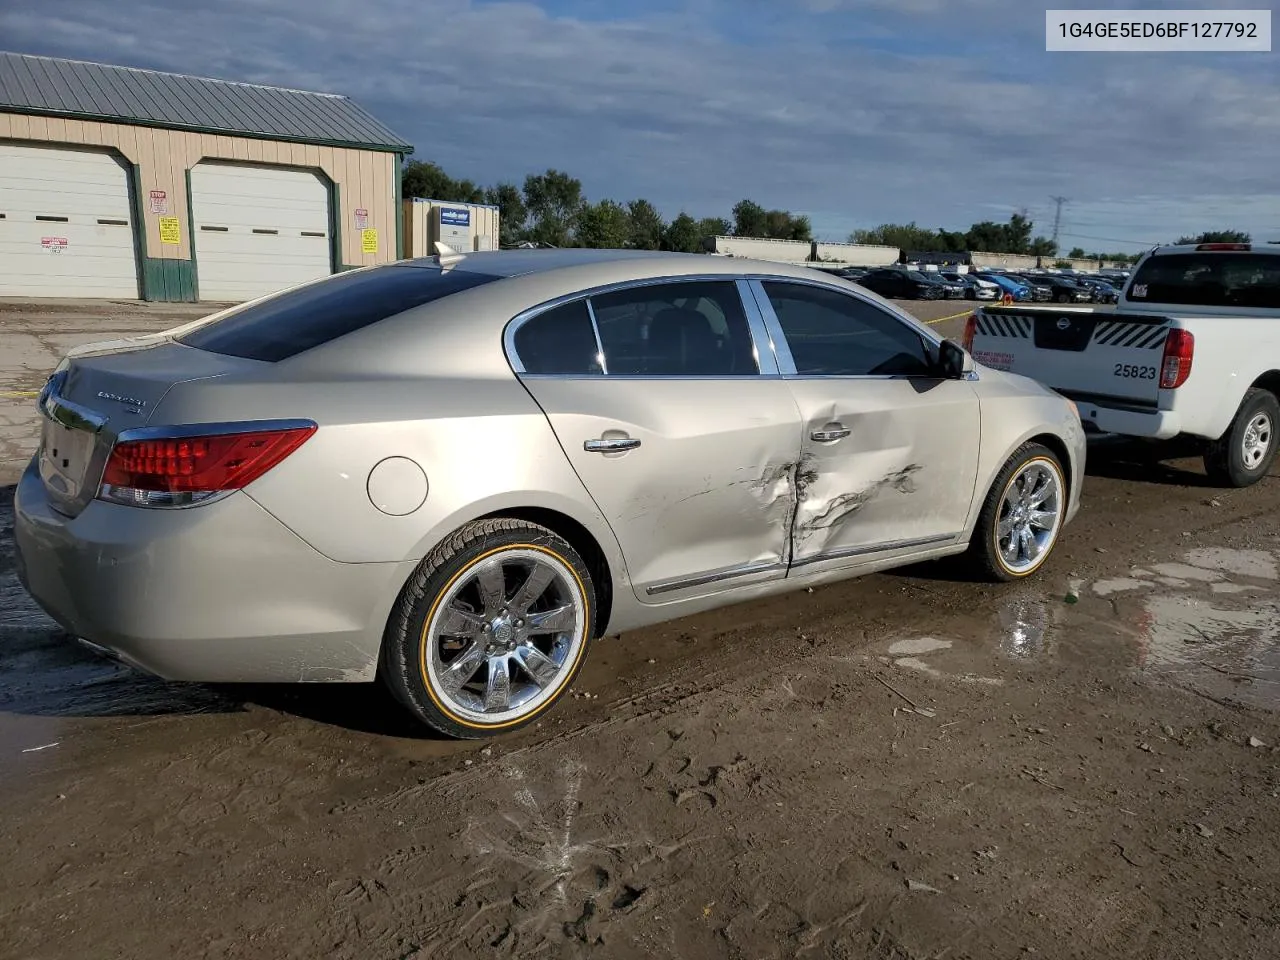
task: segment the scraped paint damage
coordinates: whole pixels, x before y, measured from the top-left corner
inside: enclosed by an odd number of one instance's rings
[[[915,475],[922,469],[922,465],[912,463],[888,474],[861,490],[835,496],[803,522],[797,525],[796,534],[797,538],[806,538],[822,530],[832,530],[838,527],[881,493],[890,489],[907,496],[916,492]]]

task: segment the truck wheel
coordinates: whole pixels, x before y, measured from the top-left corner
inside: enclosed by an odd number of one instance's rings
[[[1067,508],[1067,489],[1062,466],[1057,456],[1042,444],[1027,443],[1014,452],[991,486],[979,517],[964,560],[977,576],[990,581],[1007,582],[1027,578],[1042,566],[1056,544]]]
[[[469,523],[431,552],[409,579],[389,620],[384,637],[379,674],[396,698],[426,725],[447,736],[466,739],[481,738],[525,726],[552,706],[569,686],[582,663],[591,632],[595,595],[590,572],[573,547],[549,529],[523,521],[495,519]]]
[[[1280,424],[1280,404],[1273,393],[1252,387],[1246,394],[1230,427],[1210,448],[1204,457],[1206,472],[1211,480],[1218,485],[1242,488],[1254,484],[1269,472],[1278,451],[1276,431]]]

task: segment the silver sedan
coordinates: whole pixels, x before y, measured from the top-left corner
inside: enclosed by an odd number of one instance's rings
[[[721,606],[957,553],[990,579],[1026,578],[1043,566],[1080,501],[1085,438],[1073,403],[1033,381],[978,365],[960,348],[862,287],[803,268],[726,258],[619,251],[549,250],[452,255],[360,269],[290,289],[152,337],[81,348],[61,363],[40,395],[43,439],[15,494],[20,575],[34,598],[69,632],[97,650],[167,679],[210,682],[381,681],[425,724],[455,737],[489,736],[535,720],[570,686],[592,639]]]

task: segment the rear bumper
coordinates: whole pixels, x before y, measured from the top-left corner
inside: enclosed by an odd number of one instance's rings
[[[1180,418],[1173,411],[1138,411],[1106,406],[1102,404],[1078,400],[1077,405],[1082,423],[1088,429],[1103,433],[1158,439],[1171,439],[1181,433]]]
[[[15,494],[15,534],[20,579],[39,604],[67,631],[145,671],[170,680],[219,682],[372,681],[387,615],[413,564],[391,563],[341,564],[324,558],[243,493],[196,508],[172,510],[141,509],[94,501],[73,519],[53,511],[33,463],[22,476]]]

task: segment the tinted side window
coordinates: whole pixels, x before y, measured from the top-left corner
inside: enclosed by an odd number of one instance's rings
[[[1148,258],[1133,276],[1127,294],[1130,300],[1140,302],[1212,306],[1235,306],[1245,308],[1280,308],[1280,257],[1274,255],[1237,253],[1188,253],[1184,254],[1159,254]]]
[[[871,304],[836,291],[785,282],[767,281],[763,284],[783,331],[799,374],[813,376],[899,375],[912,376],[932,376],[922,337],[898,319]]]
[[[723,281],[690,281],[639,286],[593,297],[591,301],[596,318],[608,375],[720,376],[751,375],[759,373],[749,327],[735,284]]]
[[[271,362],[283,360],[420,305],[499,279],[492,275],[429,267],[388,265],[371,270],[341,273],[309,286],[289,290],[237,309],[178,338],[179,342],[209,352]]]
[[[514,336],[515,351],[527,373],[569,375],[602,374],[595,337],[585,299],[579,300],[549,310],[536,316],[519,327]]]

